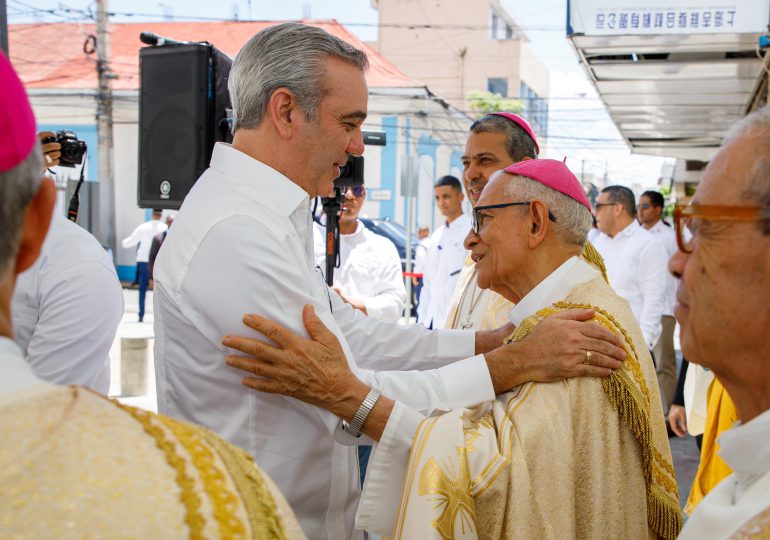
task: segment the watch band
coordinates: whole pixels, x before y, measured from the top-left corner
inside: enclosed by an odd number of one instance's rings
[[[381,394],[378,390],[372,388],[369,392],[351,420],[350,422],[342,420],[342,429],[352,436],[357,438],[361,436],[361,429],[367,418]]]

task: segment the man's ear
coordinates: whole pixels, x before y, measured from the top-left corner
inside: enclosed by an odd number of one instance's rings
[[[16,258],[15,273],[18,274],[29,268],[38,258],[49,228],[56,200],[56,189],[54,181],[45,176],[41,181],[39,188],[25,210],[23,227],[19,246]]]
[[[268,114],[274,125],[276,130],[283,139],[289,139],[296,128],[296,123],[298,119],[297,113],[304,115],[304,113],[298,106],[296,98],[292,92],[285,88],[277,88],[270,97],[268,104]]]
[[[531,218],[531,224],[529,234],[529,244],[530,248],[536,248],[545,240],[550,224],[548,216],[548,208],[540,200],[534,200],[529,206],[529,211]]]

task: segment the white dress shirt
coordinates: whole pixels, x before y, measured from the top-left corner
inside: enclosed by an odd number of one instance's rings
[[[468,252],[462,245],[471,228],[471,218],[466,214],[462,214],[450,223],[446,223],[431,234],[425,261],[423,283],[418,309],[418,321],[427,327],[432,324],[432,328],[444,328],[450,309],[454,288],[467,256]]]
[[[121,243],[123,248],[130,248],[137,245],[139,246],[136,252],[136,262],[149,262],[149,257],[153,239],[155,235],[168,230],[168,226],[159,220],[154,219],[147,222],[143,223],[136,227],[129,237],[123,239]]]
[[[612,237],[602,233],[592,242],[604,259],[610,284],[617,294],[628,302],[635,317],[640,326],[647,345],[651,349],[655,346],[662,330],[661,318],[665,311],[667,279],[668,274],[666,250],[656,238],[634,220],[625,228]]]
[[[666,289],[663,315],[674,316],[674,308],[676,304],[676,294],[679,281],[668,270],[668,262],[671,258],[678,250],[676,235],[673,227],[665,225],[661,219],[654,226],[647,230],[653,234],[658,240],[662,242],[665,249],[667,258],[666,263]]]
[[[387,536],[392,535],[401,501],[404,478],[412,445],[417,428],[427,416],[403,404],[395,397],[396,401],[379,443],[374,449],[368,466],[363,494],[356,517],[356,526],[371,533]],[[509,313],[508,318],[517,326],[526,318],[564,298],[576,287],[601,276],[596,269],[581,259],[573,256],[563,263],[523,298]]]
[[[325,285],[321,272],[315,269],[308,194],[280,173],[225,144],[216,144],[210,166],[188,194],[158,256],[155,269],[155,350],[159,411],[207,426],[253,455],[286,496],[305,533],[312,539],[362,538],[354,529],[354,516],[360,493],[355,444],[371,444],[368,438],[354,439],[341,430],[339,420],[329,413],[293,399],[251,391],[240,384],[244,373],[223,363],[228,350],[220,342],[227,333],[265,338],[242,324],[243,314],[258,313],[302,335],[307,335],[301,320],[302,305],[311,304],[325,325],[337,336],[353,371],[363,381],[425,413],[468,405],[493,396],[490,376],[482,355],[439,368],[440,365],[474,354],[474,334],[469,332],[430,332],[418,325],[402,326],[367,317],[344,302]],[[426,371],[373,372],[359,367],[387,366],[392,369],[430,369]]]
[[[770,507],[770,409],[745,424],[739,424],[723,433],[718,440],[720,449],[719,454],[734,473],[723,480],[704,497],[686,523],[679,538],[683,540],[716,539],[728,538],[755,516]]]
[[[34,372],[28,362],[25,361],[22,351],[16,342],[7,337],[0,336],[0,370],[3,374],[0,378],[0,401],[4,401],[15,394],[51,387],[48,383],[41,380]]]
[[[361,300],[365,307],[368,315],[386,321],[396,321],[402,314],[406,300],[406,292],[403,279],[401,261],[395,246],[390,240],[368,230],[362,223],[358,222],[356,230],[351,234],[340,234],[339,254],[340,258],[340,266],[334,270],[334,285],[340,289],[346,297]],[[315,251],[316,265],[325,271],[326,259],[324,236],[325,229],[318,224],[314,224]]]
[[[124,303],[122,289],[110,256],[91,234],[55,211],[41,254],[34,265],[18,276],[12,300],[12,315],[15,339],[38,377],[54,384],[75,384],[87,386],[105,395],[109,391],[110,375],[109,353],[123,314]]]

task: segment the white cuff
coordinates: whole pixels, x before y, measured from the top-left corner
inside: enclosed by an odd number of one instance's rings
[[[397,514],[400,507],[404,480],[408,464],[412,444],[419,425],[425,418],[424,416],[396,401],[379,443],[375,445],[368,465],[364,487],[357,511],[355,523],[356,528],[383,536],[392,536],[395,527]]]
[[[440,358],[444,357],[459,358],[467,358],[475,355],[475,332],[470,330],[461,330],[440,329],[434,330],[438,335],[438,341],[437,356]]]
[[[487,401],[493,401],[495,397],[494,388],[485,358],[480,354],[443,367],[438,370],[441,375],[444,385],[448,402],[451,409],[468,408]]]

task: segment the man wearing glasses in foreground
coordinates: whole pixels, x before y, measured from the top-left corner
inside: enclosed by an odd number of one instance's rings
[[[226,363],[260,377],[244,379],[244,384],[261,391],[289,395],[329,410],[380,442],[374,451],[357,516],[357,527],[398,539],[491,538],[675,538],[681,527],[681,512],[653,364],[643,335],[627,303],[614,293],[597,269],[579,258],[592,222],[590,206],[576,177],[560,161],[541,159],[519,162],[492,176],[474,209],[473,227],[465,242],[476,265],[479,287],[492,289],[515,304],[508,316],[517,328],[508,341],[523,343],[549,315],[576,308],[594,308],[596,322],[621,338],[626,355],[623,366],[606,378],[577,378],[547,384],[522,382],[512,389],[495,387],[497,398],[472,408],[455,410],[428,418],[371,388],[351,372],[338,341],[307,305],[302,315],[311,340],[304,339],[262,317],[246,316],[245,323],[270,337],[277,347],[252,339],[226,336],[223,343],[250,356],[228,356]],[[585,350],[585,363],[593,362],[593,351]]]
[[[680,251],[670,260],[670,269],[680,280],[675,315],[681,326],[680,336],[683,353],[690,361],[711,369],[735,403],[741,423],[719,436],[720,455],[734,473],[716,486],[697,506],[681,535],[681,539],[767,538],[770,530],[770,334],[770,117],[770,109],[764,108],[741,120],[728,134],[721,149],[707,167],[690,206],[677,208],[675,214]],[[689,242],[685,241],[684,227],[693,234]]]

